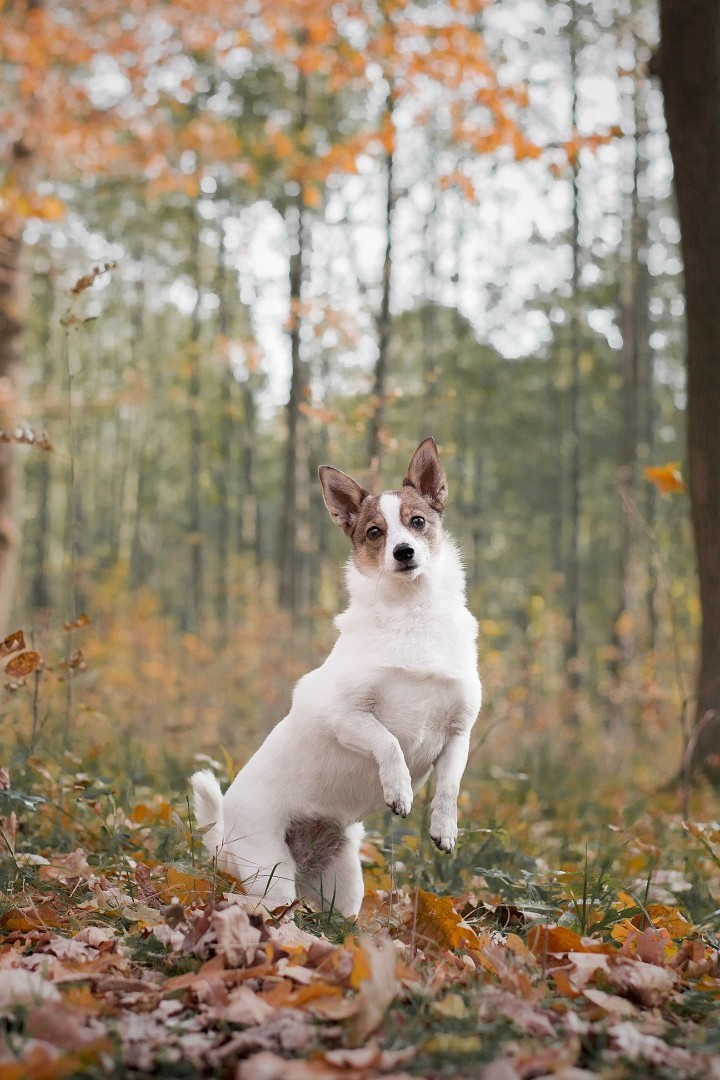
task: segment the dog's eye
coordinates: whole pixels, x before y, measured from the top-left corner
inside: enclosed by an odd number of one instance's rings
[[[411,525],[416,528],[421,528],[426,524],[426,519],[419,515],[411,517],[410,521]]]
[[[366,538],[370,540],[376,540],[382,535],[382,531],[379,527],[375,526],[371,526],[366,533]]]

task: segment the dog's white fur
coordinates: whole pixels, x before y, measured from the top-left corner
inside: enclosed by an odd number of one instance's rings
[[[326,502],[333,517],[353,539],[355,551],[347,566],[348,608],[335,619],[340,635],[324,664],[298,681],[289,714],[279,723],[222,796],[217,780],[208,769],[192,776],[196,822],[206,828],[204,843],[221,868],[242,881],[245,891],[271,908],[292,902],[298,895],[334,906],[347,916],[358,913],[364,893],[359,852],[365,818],[388,807],[403,817],[410,811],[414,795],[434,766],[437,784],[431,810],[430,834],[438,847],[450,853],[457,838],[457,795],[467,759],[470,733],[481,703],[481,689],[476,667],[477,624],[465,605],[464,574],[455,544],[445,533],[440,520],[447,488],[434,440],[428,438],[415,452],[402,490],[372,497],[346,475],[328,467],[320,469]],[[319,848],[304,860],[288,842],[299,831],[305,844]],[[412,546],[412,560],[398,561],[403,544]]]

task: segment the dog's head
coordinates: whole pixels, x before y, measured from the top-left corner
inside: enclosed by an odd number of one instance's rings
[[[400,490],[372,495],[349,476],[330,466],[321,466],[319,471],[326,505],[333,519],[352,540],[355,563],[362,572],[369,574],[385,571],[397,575],[397,579],[413,580],[422,574],[439,548],[442,537],[442,515],[447,497],[447,481],[434,438],[429,437],[423,441],[413,455]]]

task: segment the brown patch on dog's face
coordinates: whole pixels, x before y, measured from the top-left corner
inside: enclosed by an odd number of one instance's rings
[[[358,516],[352,531],[349,535],[353,546],[353,555],[356,563],[363,572],[371,573],[381,565],[383,556],[387,524],[380,510],[380,496],[369,496],[364,499]]]
[[[442,535],[442,515],[412,488],[407,487],[399,491],[386,492],[378,496],[368,496],[363,502],[351,535],[355,563],[362,572],[370,574],[385,570],[414,577],[438,551]],[[402,550],[404,544],[405,552],[410,548],[414,554],[409,558],[404,558]]]

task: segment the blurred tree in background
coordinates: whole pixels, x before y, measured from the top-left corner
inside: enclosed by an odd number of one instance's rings
[[[680,252],[662,97],[647,70],[659,33],[655,1],[372,0],[332,2],[278,1],[86,3],[5,3],[0,9],[0,427],[0,615],[32,628],[40,645],[84,610],[92,619],[85,651],[106,676],[85,675],[87,709],[121,709],[128,734],[153,724],[208,748],[219,736],[244,754],[282,712],[287,687],[330,637],[329,618],[342,604],[342,544],[322,506],[316,466],[328,461],[372,485],[396,485],[418,439],[432,432],[440,443],[450,480],[449,526],[465,553],[471,606],[479,618],[489,717],[516,747],[540,735],[579,745],[590,729],[609,736],[619,756],[645,741],[681,754],[679,722],[689,707],[700,618],[687,498],[673,464],[685,459],[685,334]],[[19,499],[12,493],[12,458],[21,475]],[[717,709],[717,685],[701,707]]]

